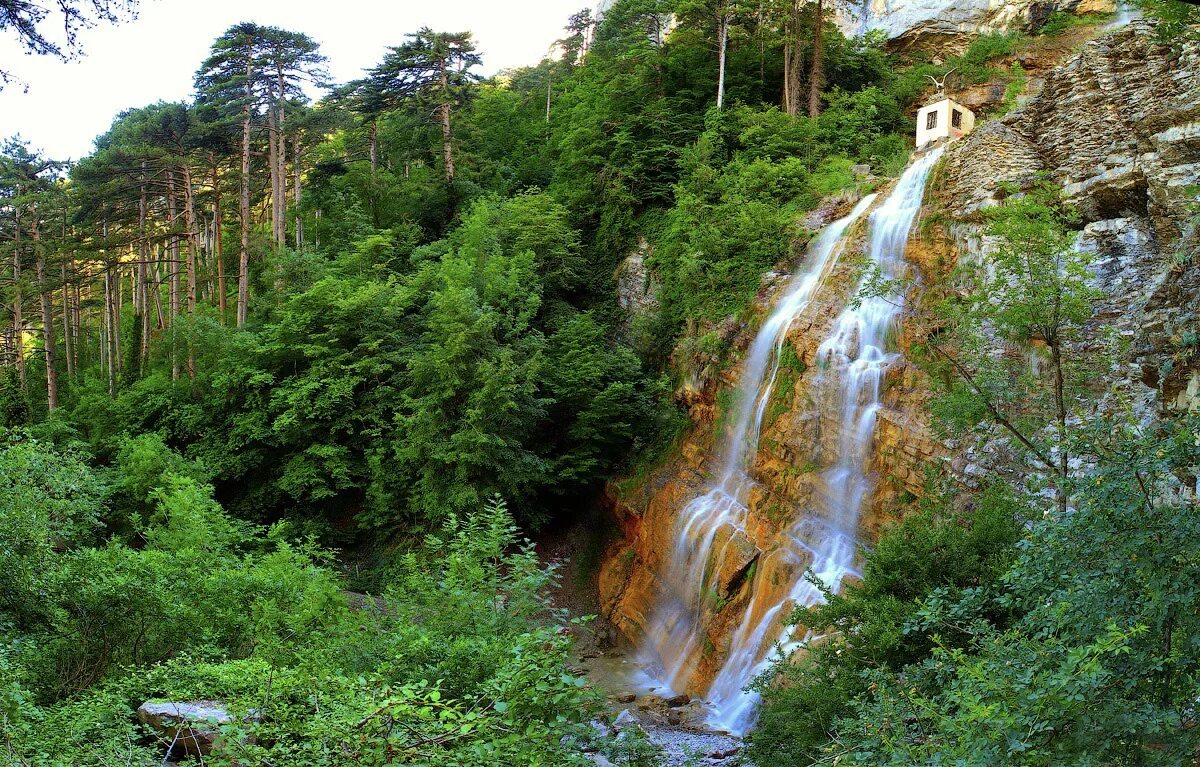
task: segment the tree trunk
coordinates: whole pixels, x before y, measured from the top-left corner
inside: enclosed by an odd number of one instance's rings
[[[718,11],[718,70],[718,79],[716,105],[719,110],[723,108],[725,83],[727,42],[728,38],[728,27],[729,21],[727,8],[722,5]]]
[[[172,233],[169,242],[168,258],[169,292],[169,306],[170,323],[173,328],[176,320],[182,311],[181,288],[181,271],[179,237],[175,230],[178,225],[178,217],[177,196],[174,170],[170,168],[167,172],[168,188],[167,201],[169,223]],[[172,379],[176,380],[179,376],[179,368],[178,357],[175,351],[176,344],[173,340],[171,345]]]
[[[197,255],[199,246],[194,205],[194,199],[190,167],[185,163],[182,167],[184,217],[186,229],[187,257],[186,264],[186,309],[189,317],[193,317],[196,311],[197,291]],[[195,377],[195,363],[194,352],[190,339],[188,343],[187,370],[189,377]]]
[[[21,281],[22,277],[22,265],[21,261],[22,245],[20,213],[19,208],[15,208],[14,214],[15,220],[15,246],[13,252],[13,274],[14,294],[12,306],[12,320],[15,358],[20,388],[23,392],[27,389],[23,334],[23,305]]]
[[[247,101],[243,111],[241,169],[239,211],[240,217],[240,241],[238,283],[238,293],[236,313],[236,325],[241,328],[247,321],[249,288],[248,279],[250,209],[250,155],[251,133],[251,104],[252,92],[250,80],[252,73],[252,64],[247,63],[247,82],[245,88],[245,97]]]
[[[197,294],[197,258],[199,246],[192,180],[189,166],[185,164],[182,169],[184,216],[186,231],[185,235],[188,251],[186,262],[186,306],[188,314],[194,314],[196,308]]]
[[[227,290],[224,265],[223,250],[223,221],[219,167],[214,160],[212,167],[212,180],[214,197],[213,210],[214,254],[216,265],[218,303],[221,323],[225,324],[227,320]]]
[[[154,289],[152,293],[157,317],[157,325],[159,329],[165,331],[167,324],[167,319],[163,311],[159,287],[162,283],[161,266],[161,248],[158,255],[153,264],[153,279]]]
[[[794,116],[800,113],[802,73],[804,69],[803,48],[800,43],[802,27],[801,12],[801,0],[793,0],[788,24],[784,50],[784,69],[783,104],[785,112]]]
[[[149,310],[148,276],[150,253],[150,247],[147,228],[147,203],[145,185],[145,165],[143,162],[141,178],[142,183],[139,189],[139,207],[138,211],[139,241],[138,263],[136,269],[139,293],[135,301],[135,309],[141,329],[141,335],[139,353],[139,363],[144,374],[149,354],[149,347],[151,335],[151,322]]]
[[[120,321],[116,295],[120,288],[119,281],[119,275],[115,273],[118,268],[116,264],[108,264],[105,273],[105,306],[108,329],[106,354],[108,363],[107,367],[109,376],[109,395],[115,397],[117,389],[117,379],[120,371],[119,350]]]
[[[297,250],[302,250],[303,242],[303,219],[300,208],[302,197],[302,170],[300,158],[301,150],[301,139],[298,132],[293,139],[294,196],[295,212],[295,246]]]
[[[31,223],[31,235],[34,242],[36,277],[39,285],[43,332],[43,345],[46,374],[48,412],[52,412],[58,408],[58,380],[56,366],[55,334],[53,316],[53,291],[48,282],[44,249],[40,247],[40,235],[36,210],[33,211]]]
[[[99,359],[101,368],[105,373],[108,379],[110,397],[115,394],[112,381],[111,367],[108,355],[108,340],[107,327],[110,320],[109,303],[109,279],[106,267],[104,274],[103,309],[98,328],[99,342]]]
[[[275,106],[271,105],[267,112],[267,160],[269,175],[271,238],[273,243],[278,244],[278,193],[279,187],[277,157],[277,145],[276,138],[277,130]]]
[[[810,117],[816,117],[820,115],[821,109],[821,93],[823,85],[823,38],[824,16],[824,0],[817,0],[814,22],[813,49],[809,81],[808,112]]]
[[[61,265],[62,287],[62,310],[64,341],[64,349],[66,370],[68,381],[74,380],[75,374],[75,343],[73,337],[73,328],[68,269],[65,259]]]
[[[285,93],[285,85],[283,69],[277,67],[277,116],[275,122],[275,138],[277,145],[274,154],[275,161],[274,174],[277,181],[273,210],[275,244],[278,249],[286,246],[286,201],[287,189],[286,156]]]
[[[447,62],[442,60],[440,75],[443,98],[441,106],[441,119],[443,150],[446,178],[448,184],[453,182],[455,173],[452,146],[451,115],[451,108],[448,83]]]
[[[1051,353],[1056,420],[1058,431],[1058,469],[1059,479],[1057,491],[1058,505],[1060,512],[1066,513],[1069,502],[1067,483],[1069,472],[1069,455],[1067,447],[1067,414],[1064,377],[1059,338],[1053,336],[1046,341]]]
[[[374,178],[377,172],[378,150],[377,144],[378,142],[378,128],[377,119],[372,119],[369,128],[368,138],[369,148],[369,164],[371,177]]]

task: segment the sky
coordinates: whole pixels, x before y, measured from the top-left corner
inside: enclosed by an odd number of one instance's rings
[[[332,0],[143,0],[136,20],[116,26],[99,26],[79,34],[85,56],[71,62],[22,55],[10,39],[0,39],[0,63],[28,85],[27,93],[19,82],[0,90],[0,138],[17,134],[55,159],[76,159],[90,153],[93,139],[107,130],[117,112],[161,100],[174,101],[191,97],[193,74],[206,55],[213,40],[235,22],[250,21],[306,33],[320,43],[335,82],[351,80],[380,59],[386,46],[399,44],[407,33],[426,25],[440,31],[473,31],[484,60],[484,75],[510,67],[536,64],[562,34],[567,18],[594,0]]]

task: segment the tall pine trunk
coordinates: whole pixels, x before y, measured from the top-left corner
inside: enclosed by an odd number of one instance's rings
[[[268,109],[267,120],[268,160],[270,195],[270,210],[271,234],[272,241],[278,248],[278,235],[279,229],[278,212],[279,184],[278,171],[277,118],[275,109],[273,105]]]
[[[275,129],[273,139],[277,143],[273,148],[273,177],[276,181],[273,185],[273,231],[276,248],[283,248],[286,244],[286,204],[287,184],[286,161],[285,90],[284,74],[282,68],[277,68],[277,95]]]
[[[814,22],[813,47],[812,60],[809,79],[808,112],[810,117],[818,117],[821,112],[821,94],[824,76],[823,67],[824,0],[817,0]]]
[[[295,246],[297,250],[301,250],[303,245],[303,219],[300,208],[302,197],[302,169],[300,160],[301,148],[301,140],[298,132],[293,139],[294,192],[295,216]]]
[[[34,210],[31,221],[31,234],[35,250],[35,262],[36,276],[39,286],[43,333],[43,345],[47,390],[47,410],[52,413],[58,406],[58,379],[56,365],[55,333],[53,315],[53,290],[48,282],[44,249],[40,245],[40,232],[37,214]]]
[[[26,362],[24,354],[23,331],[24,320],[23,316],[22,277],[22,266],[21,257],[23,247],[22,243],[20,211],[18,206],[14,211],[15,221],[15,246],[13,250],[13,277],[14,293],[12,307],[12,322],[14,343],[15,361],[17,369],[20,389],[25,392],[27,387],[26,376]]]
[[[225,324],[227,320],[227,291],[223,252],[223,221],[219,165],[214,159],[212,164],[213,206],[213,219],[214,257],[216,265],[218,303],[221,323]]]
[[[138,262],[136,267],[138,294],[135,300],[135,311],[141,330],[139,360],[143,373],[149,354],[149,347],[151,335],[151,321],[149,309],[148,275],[150,254],[150,247],[147,229],[147,202],[145,186],[145,164],[143,163],[139,196],[138,222],[139,230],[139,241]]]
[[[448,185],[453,182],[455,173],[452,145],[451,116],[451,109],[447,68],[449,63],[442,59],[440,63],[440,81],[442,89],[443,100],[441,104],[441,120],[443,149],[446,177]]]
[[[786,26],[783,68],[784,68],[783,99],[784,112],[794,116],[799,114],[801,106],[801,88],[804,66],[803,47],[800,40],[803,26],[801,15],[801,0],[792,0],[789,19]]]
[[[725,83],[729,17],[728,10],[722,3],[718,10],[718,79],[716,105],[717,109],[723,109]]]
[[[179,236],[175,230],[178,225],[178,203],[174,169],[167,170],[168,189],[167,198],[168,218],[172,232],[169,242],[168,264],[169,284],[169,303],[170,323],[173,328],[182,308],[181,287],[181,262]],[[179,378],[178,356],[175,350],[176,345],[173,341],[171,354],[172,366],[172,380]]]
[[[240,192],[239,206],[240,222],[240,242],[238,280],[238,293],[236,313],[236,324],[239,328],[246,323],[248,312],[249,287],[248,278],[250,207],[250,166],[251,132],[252,64],[248,62],[246,69],[245,103],[243,111]]]
[[[377,172],[378,156],[378,126],[377,119],[372,119],[368,129],[369,157],[369,164],[371,177],[374,178]]]
[[[186,229],[185,240],[187,245],[186,274],[186,306],[188,314],[194,314],[196,308],[197,294],[197,258],[199,246],[194,203],[194,191],[192,182],[191,171],[188,165],[184,164],[182,168],[184,219]]]
[[[195,315],[197,296],[197,255],[199,247],[191,172],[190,167],[185,162],[182,166],[183,199],[187,249],[186,270],[186,310],[190,318]],[[188,339],[187,370],[189,377],[195,377],[195,359],[193,345]]]
[[[67,263],[64,259],[61,265],[62,287],[62,309],[65,363],[68,382],[75,378],[75,353],[74,324],[72,318],[73,313],[71,307],[71,291],[69,285],[69,276]]]

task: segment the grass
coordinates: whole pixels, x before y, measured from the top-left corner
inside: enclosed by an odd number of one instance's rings
[[[1039,36],[1058,36],[1074,28],[1099,24],[1106,22],[1112,18],[1112,14],[1092,14],[1078,15],[1056,11],[1038,31]]]

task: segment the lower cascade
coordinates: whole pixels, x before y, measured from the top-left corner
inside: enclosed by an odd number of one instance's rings
[[[902,305],[902,296],[878,296],[850,305],[841,313],[817,353],[816,404],[821,433],[837,435],[819,453],[820,473],[810,508],[796,509],[792,522],[775,536],[772,547],[748,571],[751,596],[731,637],[724,663],[705,691],[709,726],[742,735],[755,723],[760,696],[745,688],[767,667],[777,643],[787,652],[811,636],[787,636],[786,619],[794,606],[811,606],[822,601],[822,590],[805,574],[809,572],[827,588],[837,589],[846,575],[855,575],[858,516],[876,481],[868,469],[883,377],[900,355],[888,349],[888,336]],[[749,497],[756,483],[752,470],[764,419],[780,370],[780,354],[793,322],[810,306],[846,248],[848,231],[876,202],[875,194],[862,199],[850,214],[828,226],[812,244],[808,256],[750,346],[736,397],[732,421],[718,455],[718,472],[704,493],[688,502],[678,516],[663,578],[671,587],[659,592],[638,660],[660,684],[676,692],[694,686],[695,661],[706,640],[702,616],[706,597],[715,592],[721,564],[739,547],[752,547],[748,533]],[[916,158],[885,199],[870,212],[866,255],[883,278],[902,277],[907,239],[922,204],[926,180],[943,151],[940,146]]]

